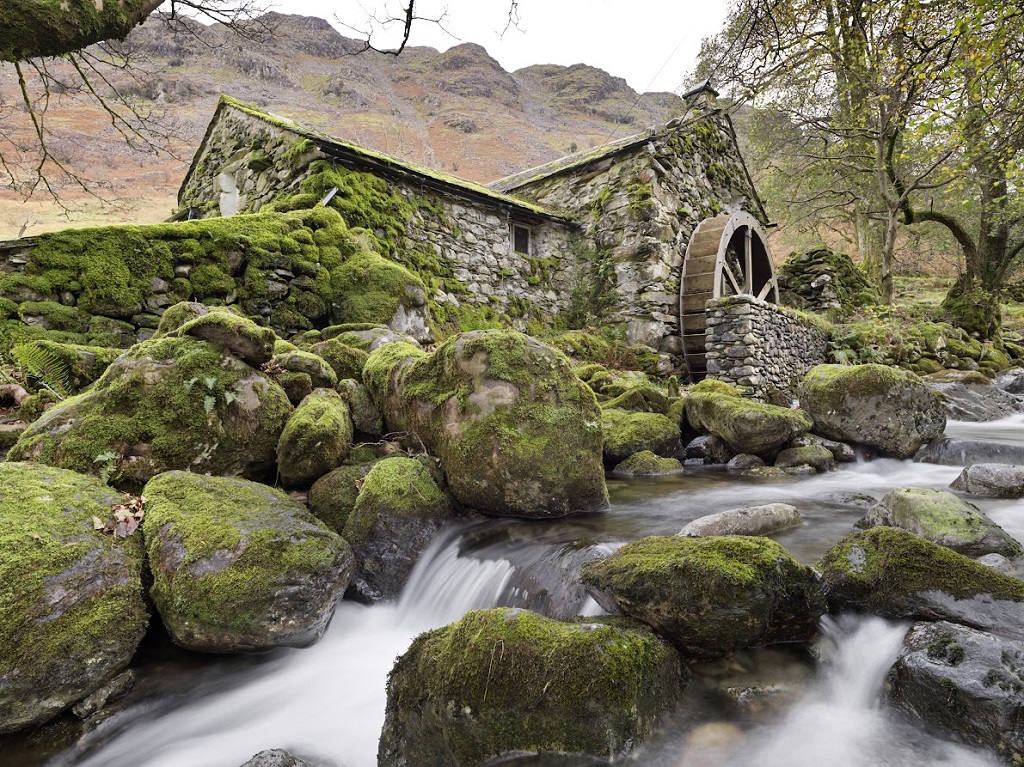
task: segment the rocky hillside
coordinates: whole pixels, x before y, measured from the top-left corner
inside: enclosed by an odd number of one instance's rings
[[[542,63],[509,73],[479,45],[467,42],[442,53],[430,47],[411,47],[397,58],[370,51],[359,53],[361,42],[344,37],[323,19],[271,13],[261,20],[271,32],[257,42],[241,39],[218,28],[180,21],[173,28],[161,17],[152,18],[130,36],[125,45],[144,74],[136,79],[117,74],[118,87],[138,100],[141,109],[158,111],[178,142],[177,157],[132,154],[93,103],[67,93],[51,110],[53,124],[60,132],[54,146],[67,163],[88,178],[101,180],[103,196],[125,200],[127,208],[103,214],[102,220],[158,220],[170,212],[177,189],[221,93],[227,93],[336,136],[473,180],[487,181],[666,122],[676,113],[680,99],[671,93],[636,94],[623,79],[583,64],[566,67]],[[0,197],[0,238],[68,225],[66,220],[53,220],[48,207],[32,208],[8,194]],[[0,99],[15,98],[16,80],[0,77]]]

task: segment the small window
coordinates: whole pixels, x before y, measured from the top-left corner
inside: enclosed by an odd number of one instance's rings
[[[512,228],[513,250],[518,253],[530,255],[530,247],[531,231],[528,227],[516,224],[512,224]]]

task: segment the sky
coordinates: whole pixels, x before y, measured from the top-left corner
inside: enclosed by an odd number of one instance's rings
[[[416,14],[430,19],[445,15],[443,24],[449,35],[435,24],[415,22],[409,45],[425,45],[443,50],[467,41],[481,44],[508,72],[533,64],[590,64],[624,79],[637,91],[678,91],[688,71],[693,68],[703,38],[719,31],[727,12],[727,0],[518,0],[519,24],[501,34],[507,23],[510,3],[505,0],[417,0]],[[274,10],[283,13],[317,16],[331,21],[347,37],[361,37],[370,24],[370,16],[398,15],[402,3],[397,0],[271,0]],[[396,45],[400,28],[395,24],[390,31],[374,32],[373,44],[380,49]]]

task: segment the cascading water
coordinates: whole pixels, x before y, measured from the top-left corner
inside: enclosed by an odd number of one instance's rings
[[[371,606],[342,603],[325,638],[309,649],[279,651],[259,660],[215,660],[173,677],[177,692],[164,680],[156,695],[142,695],[48,764],[52,767],[237,767],[261,749],[284,748],[315,763],[340,767],[374,767],[386,700],[385,681],[394,661],[420,632],[459,619],[467,610],[497,606],[525,607],[556,617],[599,612],[578,584],[577,570],[584,561],[609,553],[622,542],[653,534],[673,534],[695,517],[740,506],[779,501],[796,505],[805,523],[777,537],[801,561],[812,562],[850,530],[871,500],[898,486],[947,487],[960,467],[882,460],[845,465],[825,475],[769,481],[744,479],[721,470],[688,470],[683,476],[610,482],[613,506],[608,513],[553,521],[489,520],[450,529],[423,554],[398,604]],[[645,767],[874,767],[916,767],[921,764],[971,767],[995,764],[976,752],[938,740],[887,711],[879,702],[883,676],[895,657],[904,628],[873,619],[844,619],[824,625],[825,649],[816,678],[795,702],[777,704],[757,725],[736,715],[713,747],[699,747],[689,738],[695,722],[708,722],[708,712],[687,719],[633,761]],[[988,424],[950,424],[949,433],[1024,445],[1024,418]],[[979,504],[1014,535],[1024,536],[1024,501],[992,501]],[[772,662],[799,665],[806,662],[781,659]]]
[[[890,623],[877,618],[843,616],[836,620],[826,617],[822,622],[822,673],[818,681],[803,699],[797,702],[778,723],[760,733],[754,733],[738,748],[718,748],[711,758],[698,763],[712,767],[880,767],[908,767],[915,765],[962,767],[995,767],[996,761],[979,752],[933,738],[909,727],[881,704],[883,678],[898,655],[908,625]]]

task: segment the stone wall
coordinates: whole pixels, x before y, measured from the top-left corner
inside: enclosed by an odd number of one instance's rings
[[[179,204],[205,215],[233,215],[281,206],[281,200],[290,197],[303,207],[315,205],[330,189],[305,194],[311,176],[323,171],[325,162],[345,184],[327,204],[338,209],[351,226],[364,226],[387,240],[380,223],[361,220],[358,202],[348,199],[365,187],[377,215],[390,213],[399,223],[404,236],[381,244],[387,256],[416,271],[426,283],[432,306],[440,321],[453,321],[470,311],[470,324],[496,319],[499,314],[525,329],[529,318],[549,322],[566,307],[575,277],[577,262],[571,225],[547,217],[531,216],[528,205],[521,210],[502,203],[497,194],[493,203],[460,195],[455,187],[449,194],[399,170],[386,176],[369,172],[350,159],[342,161],[329,153],[330,139],[312,134],[271,116],[231,105],[220,109],[195,160],[179,196]],[[530,254],[513,251],[510,228],[514,222],[531,228]],[[373,153],[366,152],[368,161],[374,161]],[[383,189],[369,188],[382,183]]]
[[[682,119],[623,150],[533,181],[516,178],[510,192],[554,209],[565,210],[583,226],[585,238],[596,245],[597,259],[608,258],[613,264],[619,305],[614,319],[626,324],[629,341],[647,344],[670,354],[682,355],[678,322],[679,278],[683,257],[692,232],[701,221],[725,211],[747,210],[764,223],[763,213],[741,159],[729,118],[717,110]]]
[[[828,334],[826,330],[791,311],[749,296],[732,296],[709,301],[707,305],[707,339],[706,344],[708,377],[734,385],[745,395],[763,401],[791,400],[794,396],[801,381],[811,368],[825,361],[828,345]]]

